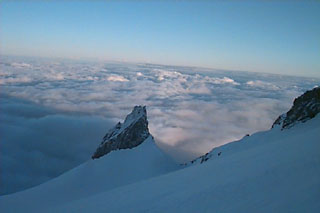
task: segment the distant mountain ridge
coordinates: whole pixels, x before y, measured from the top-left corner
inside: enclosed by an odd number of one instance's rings
[[[135,106],[130,114],[126,116],[125,121],[122,123],[118,122],[116,126],[108,131],[108,133],[104,136],[103,140],[95,152],[92,156],[92,159],[100,158],[101,156],[105,155],[114,150],[125,149],[130,149],[135,147],[141,144],[144,140],[148,138],[150,134],[149,132],[148,125],[146,106]]]

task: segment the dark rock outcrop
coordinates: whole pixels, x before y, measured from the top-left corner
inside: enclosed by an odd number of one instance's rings
[[[275,122],[273,123],[272,128],[276,126],[276,125],[280,125],[282,130],[283,129],[287,129],[296,124],[294,123],[301,122],[306,122],[306,121],[311,119],[317,115],[320,111],[320,87],[317,87],[313,89],[306,92],[305,93],[294,100],[292,108],[286,113],[279,116]]]
[[[144,140],[148,138],[150,134],[149,132],[148,125],[146,107],[144,106],[135,106],[132,112],[128,115],[123,123],[118,123],[114,128],[110,129],[108,133],[104,136],[103,140],[93,155],[92,159],[98,158],[109,153],[114,150],[123,149],[130,149],[135,147],[141,144]]]

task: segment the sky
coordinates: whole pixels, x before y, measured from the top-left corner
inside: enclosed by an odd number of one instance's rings
[[[229,1],[225,2],[219,1],[102,1],[5,1],[0,2],[0,54],[5,55],[14,55],[88,59],[99,60],[111,60],[131,62],[143,62],[174,65],[207,67],[230,70],[237,70],[320,77],[320,27],[318,23],[320,19],[320,3],[312,1],[269,1]]]

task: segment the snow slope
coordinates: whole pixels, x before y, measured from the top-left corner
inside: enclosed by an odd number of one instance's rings
[[[130,175],[130,181],[135,182],[140,174],[152,176],[147,171],[156,169],[152,174],[161,173],[157,169],[153,167],[155,163],[146,164],[150,167],[138,167],[139,163],[146,163],[145,158],[139,155],[147,148],[158,150],[150,140],[135,149],[113,152],[97,161],[91,161],[46,184],[41,185],[30,190],[8,196],[0,197],[0,212],[318,212],[320,208],[320,117],[319,115],[305,123],[299,123],[289,129],[282,131],[277,127],[265,132],[260,132],[217,148],[211,152],[212,157],[205,162],[160,176],[120,187],[110,187],[109,182],[94,175],[95,171],[112,170],[105,162],[110,158],[117,155],[121,160],[124,156],[117,153],[128,152],[127,160],[135,164],[126,175]],[[156,163],[160,166],[161,162]]]
[[[320,113],[304,122],[297,122],[288,129],[284,129],[279,125],[274,125],[271,130],[257,133],[239,140],[214,149],[206,155],[195,160],[191,165],[179,170],[177,165],[161,152],[155,144],[151,135],[137,147],[113,151],[98,159],[89,161],[49,182],[22,192],[0,197],[0,212],[319,212],[320,206]]]
[[[264,132],[260,132],[236,142],[230,143],[215,149],[213,153],[221,152],[220,156],[216,155],[204,163],[193,166],[165,175],[115,189],[90,197],[68,203],[49,210],[53,212],[172,212],[319,212],[320,206],[320,115],[306,122],[298,124],[291,128],[280,132],[280,127]]]
[[[91,160],[48,182],[28,190],[5,196],[0,197],[0,212],[42,212],[51,209],[55,206],[83,198],[121,186],[166,173],[178,169],[178,165],[166,156],[156,145],[151,135],[141,144],[133,149],[126,149],[114,151],[98,159]]]

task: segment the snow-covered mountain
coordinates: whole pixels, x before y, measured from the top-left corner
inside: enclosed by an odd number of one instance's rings
[[[305,123],[301,123],[281,132],[280,128],[274,128],[268,131],[254,134],[239,141],[230,143],[215,149],[212,153],[213,157],[204,163],[188,167],[175,172],[101,193],[94,196],[68,203],[53,210],[52,212],[175,212],[257,212],[261,213],[280,212],[319,212],[320,206],[320,119],[319,115]]]
[[[93,158],[100,158],[98,159],[90,160],[79,166],[48,182],[27,190],[9,195],[0,197],[0,212],[6,211],[4,212],[25,212],[44,211],[65,203],[84,198],[128,184],[136,182],[173,171],[180,168],[178,164],[160,150],[155,143],[153,137],[148,130],[148,124],[146,111],[146,107],[136,106],[133,110],[126,118],[123,124],[119,123],[107,133],[102,142],[93,156]]]
[[[154,144],[151,136],[138,146],[132,149],[126,149],[114,151],[98,159],[92,160],[49,182],[29,190],[0,198],[0,211],[5,212],[318,212],[320,207],[320,118],[317,110],[311,119],[298,119],[288,128],[277,125],[265,132],[259,132],[236,141],[216,148],[207,154],[194,161],[190,166],[171,172],[163,173],[170,163],[158,162],[158,166],[166,165],[156,178],[152,171],[153,178],[143,178],[138,181],[135,177],[139,172],[150,174],[149,170],[156,169],[153,164],[141,169],[140,164],[144,164],[159,150]],[[127,176],[133,184],[121,184],[108,188],[109,182],[108,176],[92,175],[106,170],[119,169],[117,161],[123,162],[124,157],[126,162],[120,165],[127,165],[123,174],[119,173],[115,178],[123,179]],[[316,98],[312,97],[305,101],[301,109],[318,103]],[[314,92],[312,96],[318,97],[319,92]],[[297,99],[305,100],[304,95]],[[153,152],[143,153],[147,150]],[[166,159],[161,157],[156,159]]]

